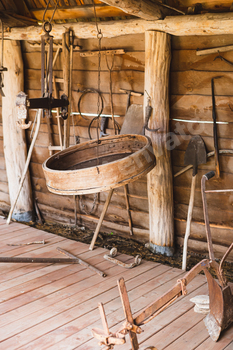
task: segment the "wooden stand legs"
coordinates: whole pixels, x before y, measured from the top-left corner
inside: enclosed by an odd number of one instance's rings
[[[93,250],[94,246],[96,240],[101,226],[106,212],[108,208],[113,192],[113,190],[112,188],[109,192],[107,199],[104,205],[103,210],[100,217],[95,231],[90,245],[89,250]]]
[[[106,213],[111,200],[111,199],[114,189],[111,189],[109,192],[107,199],[105,203],[100,217],[96,228],[90,245],[89,250],[93,250],[94,248],[95,242],[99,233],[104,217]],[[126,203],[126,206],[128,218],[130,233],[130,235],[133,235],[132,224],[131,216],[130,211],[128,196],[128,190],[127,185],[124,185],[124,191]]]

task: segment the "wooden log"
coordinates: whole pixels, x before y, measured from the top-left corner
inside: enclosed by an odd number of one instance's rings
[[[44,204],[39,204],[39,207],[44,217],[47,222],[64,224],[64,223],[73,225],[74,221],[74,216],[73,211],[66,211],[60,210]],[[114,232],[120,233],[121,236],[128,238],[128,229],[129,231],[128,224],[124,225],[110,221],[104,220],[102,229],[104,229],[104,231],[109,233]],[[146,229],[138,228],[134,227],[134,232],[135,236],[134,239],[141,242],[146,243],[149,237],[149,231]],[[80,219],[87,223],[87,227],[94,228],[98,222],[99,218],[92,215],[87,215],[83,214],[80,215]]]
[[[3,133],[4,139],[4,150],[9,189],[11,204],[14,202],[26,161],[27,155],[27,151],[25,135],[25,131],[19,128],[16,124],[17,118],[18,120],[15,104],[16,95],[21,91],[24,91],[24,76],[23,63],[20,44],[19,42],[11,41],[5,41],[4,60],[7,63],[8,71],[4,73],[4,92],[6,97],[3,97],[2,102]],[[29,172],[28,172],[12,217],[16,220],[30,222],[33,218],[33,210],[32,193]]]
[[[198,254],[208,254],[208,247],[206,242],[201,242],[197,240],[191,239],[189,241],[189,250]],[[214,254],[217,259],[221,259],[225,253],[228,247],[218,244],[213,244],[214,252]],[[178,245],[182,246],[183,245],[183,241],[184,239],[180,237],[177,237],[176,240]],[[231,251],[227,258],[227,261],[232,262],[233,260],[233,252]]]
[[[143,0],[136,0],[138,1],[132,0],[101,0],[102,2],[120,9],[129,15],[137,16],[146,20],[154,20],[163,18],[163,13],[162,15],[161,7],[157,4],[149,1]]]
[[[210,13],[198,15],[182,16],[175,16],[167,17],[161,21],[149,21],[141,19],[137,19],[117,21],[108,21],[101,23],[101,28],[105,38],[117,37],[121,35],[144,33],[149,30],[155,30],[178,36],[211,35],[232,34],[232,23],[233,15],[232,11],[227,13]],[[80,39],[96,38],[96,26],[94,22],[79,22],[75,23],[55,24],[51,32],[55,39],[61,39],[65,29],[72,29],[75,35]],[[4,33],[5,39],[18,40],[40,40],[41,35],[43,35],[43,31],[41,26],[31,26],[21,28],[19,27],[11,28],[11,31]]]
[[[165,33],[151,31],[147,31],[145,37],[146,41],[145,80],[145,89],[151,98],[152,114],[150,118],[149,127],[152,129],[160,128],[157,133],[147,132],[147,135],[151,137],[152,144],[157,163],[154,169],[147,175],[148,185],[149,216],[150,232],[150,248],[152,251],[168,255],[172,255],[174,250],[173,246],[174,242],[173,205],[173,190],[172,171],[170,153],[166,146],[166,139],[169,132],[169,93],[168,89],[169,83],[169,72],[171,56],[170,40],[170,36]],[[147,94],[144,94],[145,98],[145,103],[147,103]]]

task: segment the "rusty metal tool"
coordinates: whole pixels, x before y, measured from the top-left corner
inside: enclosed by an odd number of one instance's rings
[[[78,259],[67,259],[61,258],[63,259],[57,258],[43,258],[25,257],[0,257],[0,264],[1,262],[8,263],[47,263],[54,264],[52,263],[69,264],[76,264],[80,263],[76,260]]]
[[[230,65],[233,66],[233,63],[230,61],[226,59],[222,56],[221,56],[219,52],[218,55],[214,58],[214,62],[216,59],[220,59]]]
[[[217,341],[220,335],[221,331],[228,327],[233,321],[233,297],[230,286],[228,285],[222,269],[223,264],[227,256],[233,248],[233,242],[226,252],[223,257],[219,266],[215,260],[212,240],[210,228],[205,189],[206,187],[206,181],[211,179],[216,174],[212,171],[202,176],[201,187],[203,205],[205,225],[206,232],[208,245],[209,255],[211,260],[211,266],[216,273],[219,281],[219,285],[212,277],[208,270],[204,270],[208,283],[209,290],[210,304],[210,312],[204,320],[207,329],[211,337],[215,341]]]
[[[41,240],[43,241],[36,241],[25,243],[7,244],[9,246],[23,246],[37,244],[45,244],[45,240]]]
[[[212,98],[212,110],[213,126],[214,144],[215,157],[215,161],[216,177],[219,178],[220,176],[220,172],[219,157],[218,138],[217,128],[216,119],[216,108],[215,103],[214,84],[214,79],[218,79],[222,77],[218,76],[211,79]]]
[[[150,129],[148,125],[149,124],[149,120],[153,109],[151,105],[151,98],[148,93],[147,90],[146,92],[148,96],[147,101],[147,105],[145,109],[145,122],[143,126],[142,133],[144,136],[145,134],[145,130],[149,131],[150,132],[155,132],[159,130],[159,128],[154,129]]]
[[[187,257],[187,253],[188,239],[190,235],[191,229],[192,214],[193,210],[194,202],[195,187],[198,168],[198,165],[207,163],[207,154],[204,142],[200,135],[197,135],[192,137],[186,150],[184,158],[184,165],[192,165],[193,169],[191,185],[189,204],[188,211],[186,226],[186,230],[184,238],[183,250],[182,269],[186,270]]]
[[[206,317],[204,321],[209,334],[212,340],[216,342],[219,338],[221,332],[229,326],[233,321],[233,297],[231,289],[227,282],[223,272],[222,266],[227,256],[233,248],[233,242],[227,250],[219,265],[215,260],[214,255],[208,215],[205,191],[205,182],[214,176],[214,172],[210,172],[202,177],[202,195],[206,230],[209,254],[209,259],[205,259],[201,261],[196,265],[181,279],[177,280],[176,285],[160,297],[140,311],[133,318],[131,311],[125,284],[123,277],[118,282],[119,291],[121,298],[122,304],[125,314],[126,320],[114,335],[116,341],[119,335],[130,333],[131,344],[132,350],[138,350],[138,346],[137,335],[142,331],[141,327],[153,319],[179,297],[187,294],[186,286],[194,279],[197,274],[203,271],[207,279],[209,291],[210,307],[210,312]],[[104,335],[102,330],[96,329],[93,336],[99,339],[100,334]],[[111,336],[106,335],[105,340],[101,343],[107,345]],[[217,274],[218,282],[210,273],[211,269]],[[114,342],[112,342],[111,349],[113,349]]]
[[[117,254],[117,248],[113,247],[115,248],[112,248],[109,255],[104,255],[104,259],[105,259],[122,267],[130,269],[136,266],[140,265],[140,264],[142,260],[140,255],[137,255],[135,258],[134,262],[129,264],[124,263],[119,260],[114,258]]]
[[[102,277],[106,277],[106,274],[93,266],[82,260],[76,256],[67,251],[62,249],[62,248],[57,247],[57,249],[60,253],[65,254],[65,255],[70,257],[72,259],[76,259],[79,264],[86,267],[87,268],[88,268],[96,273]]]
[[[127,94],[128,96],[127,102],[126,113],[130,105],[130,101],[131,95],[134,96],[135,96],[139,97],[143,95],[143,93],[132,91],[134,90],[120,89],[119,90],[119,91]]]

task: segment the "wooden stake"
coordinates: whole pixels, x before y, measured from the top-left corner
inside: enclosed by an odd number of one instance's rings
[[[128,195],[128,186],[126,185],[124,185],[124,190],[126,203],[126,207],[128,216],[129,227],[130,231],[130,235],[133,235],[132,222],[130,210]]]

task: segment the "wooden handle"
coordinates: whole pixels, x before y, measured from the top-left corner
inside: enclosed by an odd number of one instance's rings
[[[188,239],[190,235],[191,229],[192,214],[193,210],[194,202],[195,189],[196,179],[196,175],[194,176],[192,176],[191,188],[189,204],[188,211],[187,219],[185,236],[184,237],[183,250],[182,269],[182,270],[186,270],[187,254]]]

